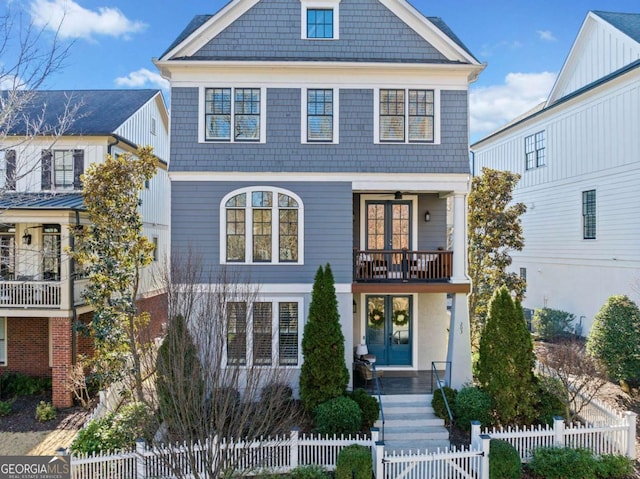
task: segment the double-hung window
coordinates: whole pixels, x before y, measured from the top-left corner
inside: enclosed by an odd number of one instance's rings
[[[338,127],[337,116],[338,107],[337,104],[338,98],[334,89],[326,88],[320,89],[302,89],[302,102],[303,110],[302,118],[306,120],[303,125],[302,141],[309,143],[338,143],[337,132]]]
[[[378,142],[421,143],[434,143],[436,139],[436,95],[433,89],[380,89],[378,93]]]
[[[583,239],[596,239],[596,190],[590,190],[582,192],[582,205],[583,227]]]
[[[275,188],[254,187],[235,191],[223,199],[221,207],[221,231],[225,233],[221,237],[221,263],[301,263],[303,258],[302,251],[303,240],[302,235],[303,213],[301,200],[291,192]]]
[[[0,188],[7,190],[16,190],[16,151],[12,149],[8,149],[6,150],[0,150]]]
[[[525,137],[525,146],[526,168],[528,170],[545,165],[545,152],[546,148],[545,131],[543,130],[532,135]]]
[[[264,104],[263,91],[259,88],[205,88],[204,93],[204,141],[246,142],[259,142],[264,136],[264,123],[263,118]]]
[[[302,30],[301,35],[303,39],[320,40],[330,40],[339,38],[339,6],[340,0],[301,0],[301,20]]]
[[[84,172],[84,150],[43,150],[41,160],[41,184],[42,190],[77,190],[82,189],[81,176]]]
[[[15,242],[15,224],[2,224],[0,227],[0,278],[4,280],[15,280],[16,251]]]
[[[288,299],[274,301],[262,300],[249,304],[245,302],[231,302],[227,304],[227,319],[226,350],[227,364],[239,366],[253,365],[260,366],[299,366],[299,352],[300,326],[299,317],[302,301]]]

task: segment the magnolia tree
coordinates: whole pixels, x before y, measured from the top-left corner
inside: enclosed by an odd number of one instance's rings
[[[136,396],[139,401],[144,401],[142,357],[145,345],[141,338],[141,334],[150,319],[148,313],[140,313],[136,306],[141,270],[152,262],[154,245],[142,234],[142,219],[138,210],[140,193],[146,181],[152,178],[156,171],[156,159],[150,147],[139,149],[136,156],[126,153],[115,158],[108,155],[104,163],[94,163],[87,170],[83,178],[83,198],[91,224],[72,232],[76,246],[69,253],[89,281],[83,295],[86,302],[94,311],[93,319],[86,327],[86,332],[93,338],[95,351],[93,362],[95,372],[101,375],[101,382],[109,382],[120,377],[126,369],[133,372]],[[131,367],[126,366],[130,357]]]
[[[266,465],[252,458],[252,446],[269,436],[287,433],[301,421],[301,410],[292,399],[290,369],[278,365],[272,357],[273,345],[279,344],[277,335],[272,329],[271,303],[261,302],[257,289],[238,273],[226,267],[209,273],[202,269],[202,260],[194,254],[172,255],[170,270],[166,272],[163,283],[168,295],[169,324],[166,337],[158,353],[156,387],[160,421],[167,427],[160,447],[179,440],[183,461],[176,460],[176,452],[159,455],[176,477],[224,477]],[[232,438],[237,442],[233,448],[225,448],[221,443]],[[280,313],[279,324],[287,319]]]
[[[468,266],[472,289],[469,299],[469,305],[472,339],[472,343],[476,348],[486,321],[489,302],[495,290],[504,285],[521,302],[526,285],[524,280],[515,274],[505,271],[512,261],[510,251],[520,251],[525,246],[520,217],[527,209],[523,203],[512,203],[512,192],[520,178],[519,174],[483,168],[481,176],[474,177],[468,201]]]

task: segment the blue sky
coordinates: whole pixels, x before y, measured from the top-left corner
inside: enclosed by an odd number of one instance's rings
[[[441,17],[461,39],[479,60],[487,63],[487,67],[470,89],[471,131],[472,142],[529,109],[544,99],[552,85],[589,10],[600,10],[633,13],[640,12],[640,0],[412,0],[412,4],[425,15]],[[194,15],[216,13],[228,0],[1,0],[1,8],[23,13],[25,19],[46,29],[47,25],[56,26],[62,21],[60,35],[66,42],[73,42],[64,69],[51,76],[45,87],[52,89],[162,88],[168,93],[166,84],[159,76],[151,59],[161,55]],[[40,41],[49,41],[49,32]]]

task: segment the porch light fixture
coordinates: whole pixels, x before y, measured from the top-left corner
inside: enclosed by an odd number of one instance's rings
[[[30,245],[32,240],[32,235],[28,233],[28,228],[24,233],[22,237],[22,244],[25,245]]]
[[[397,200],[401,200],[403,196],[401,192],[400,191],[396,191],[394,195],[394,199]]]
[[[425,222],[430,222],[430,212],[428,211],[426,211],[424,218]]]

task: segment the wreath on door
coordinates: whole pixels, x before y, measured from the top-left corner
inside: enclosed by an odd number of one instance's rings
[[[379,309],[374,309],[369,312],[368,318],[370,326],[377,328],[381,327],[384,323],[385,317],[384,312]]]
[[[399,310],[394,312],[393,317],[393,323],[398,326],[403,326],[408,324],[409,320],[409,315],[407,310]]]

